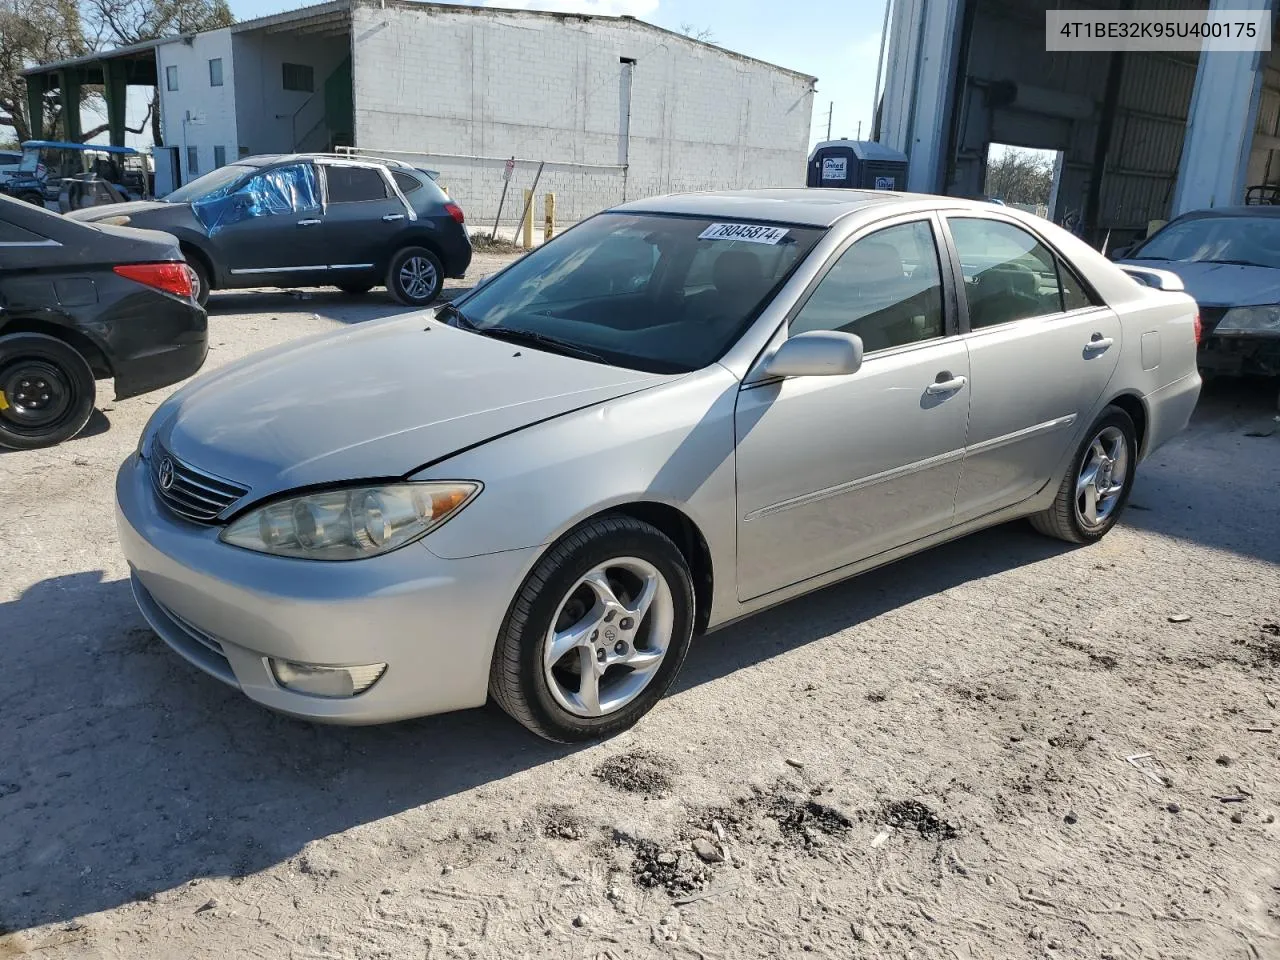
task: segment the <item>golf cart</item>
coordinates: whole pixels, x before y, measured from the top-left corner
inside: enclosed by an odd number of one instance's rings
[[[89,206],[150,198],[150,179],[145,156],[132,148],[54,141],[27,141],[22,144],[22,160],[18,171],[3,184],[3,190],[12,197],[64,213]]]

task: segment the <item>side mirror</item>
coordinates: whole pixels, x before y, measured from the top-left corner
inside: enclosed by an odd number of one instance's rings
[[[1125,258],[1132,250],[1134,245],[1128,245],[1116,248],[1115,248],[1109,252],[1108,258],[1114,261]]]
[[[764,364],[762,372],[765,377],[836,376],[855,374],[861,367],[863,356],[863,343],[857,335],[833,331],[811,331],[788,338]]]
[[[1185,287],[1180,277],[1172,272],[1158,269],[1127,264],[1120,264],[1119,268],[1138,282],[1156,289],[1169,292],[1185,292]]]

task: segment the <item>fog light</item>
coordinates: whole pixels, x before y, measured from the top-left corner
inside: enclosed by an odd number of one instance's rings
[[[313,696],[333,698],[348,698],[361,694],[372,686],[386,671],[386,663],[340,667],[305,664],[268,658],[274,679],[284,688]]]

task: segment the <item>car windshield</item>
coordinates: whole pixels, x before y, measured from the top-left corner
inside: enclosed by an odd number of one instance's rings
[[[821,229],[669,215],[609,213],[595,216],[544,245],[459,301],[456,322],[488,335],[523,341],[534,347],[573,354],[650,372],[689,372],[714,362],[731,346],[822,235]]]
[[[1257,216],[1234,216],[1230,217],[1198,217],[1170,224],[1135,251],[1131,259],[1183,262],[1220,262],[1255,265],[1280,269],[1280,218]]]
[[[163,199],[170,203],[188,203],[197,199],[208,198],[226,191],[244,176],[257,170],[254,166],[239,164],[230,164],[216,169],[167,194]]]

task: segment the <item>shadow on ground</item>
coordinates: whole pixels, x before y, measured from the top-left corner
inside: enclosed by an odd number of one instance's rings
[[[104,582],[99,571],[44,580],[0,608],[0,636],[9,669],[0,674],[4,721],[0,726],[0,862],[0,925],[15,929],[70,919],[207,876],[245,876],[297,855],[307,842],[503,778],[569,754],[574,748],[542,743],[492,708],[374,728],[321,727],[273,715],[187,665],[151,634],[135,611],[126,580]],[[697,641],[679,683],[686,690],[949,587],[1060,553],[1064,546],[1035,536],[1019,525],[988,531],[781,607]]]

